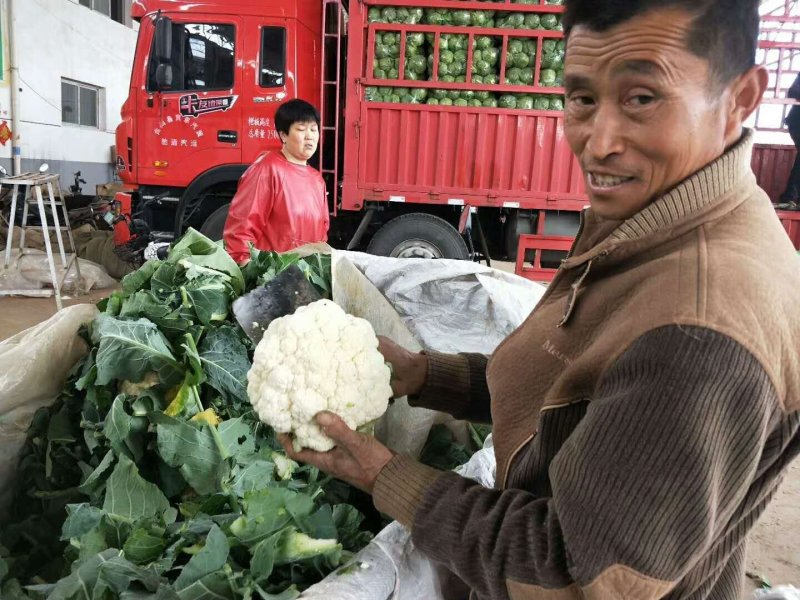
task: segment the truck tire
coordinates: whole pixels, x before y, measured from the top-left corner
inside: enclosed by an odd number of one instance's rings
[[[387,223],[374,235],[367,248],[367,252],[378,255],[402,258],[442,258],[464,260],[469,259],[469,252],[465,241],[455,228],[446,221],[438,217],[423,213],[412,213],[397,217]]]
[[[205,221],[201,227],[200,232],[211,240],[216,241],[222,240],[224,231],[225,224],[230,206],[230,204],[225,204],[214,211]]]

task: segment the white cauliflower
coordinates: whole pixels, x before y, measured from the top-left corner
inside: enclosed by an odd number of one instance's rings
[[[391,373],[378,349],[378,340],[368,321],[347,314],[333,301],[321,300],[297,309],[294,314],[273,320],[255,350],[253,364],[247,376],[249,398],[261,421],[268,424],[281,433],[294,433],[294,449],[307,448],[323,452],[333,449],[335,443],[323,433],[313,419],[319,411],[328,410],[338,415],[353,429],[374,421],[386,411],[392,392],[390,384]]]

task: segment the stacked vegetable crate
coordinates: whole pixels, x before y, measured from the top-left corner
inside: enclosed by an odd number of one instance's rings
[[[470,2],[469,10],[458,8],[456,1],[425,1],[426,7],[369,6],[368,17],[370,31],[368,54],[372,59],[372,77],[367,80],[369,84],[386,82],[386,85],[368,85],[365,94],[367,101],[439,105],[562,111],[564,104],[562,88],[565,47],[561,25],[560,8],[561,0],[505,0],[487,4],[486,8],[474,9],[475,2]]]

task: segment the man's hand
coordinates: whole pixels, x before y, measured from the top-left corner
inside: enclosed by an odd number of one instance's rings
[[[427,377],[428,359],[424,354],[412,353],[386,337],[378,336],[379,344],[378,349],[392,368],[391,386],[395,397],[419,394],[424,386]]]
[[[374,438],[357,432],[349,428],[345,422],[335,414],[326,411],[317,414],[315,418],[322,431],[337,444],[336,448],[324,453],[308,450],[293,452],[291,436],[284,434],[279,435],[279,440],[289,457],[297,461],[313,465],[329,475],[342,480],[366,492],[371,494],[380,471],[393,457],[393,453]]]

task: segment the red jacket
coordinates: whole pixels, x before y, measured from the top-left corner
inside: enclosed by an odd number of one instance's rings
[[[329,224],[329,218],[324,180],[319,172],[312,167],[290,163],[280,151],[262,153],[240,178],[238,190],[232,201],[224,230],[224,239],[227,251],[239,264],[249,259],[249,243],[253,243],[257,249],[284,252],[305,244],[326,241]]]

